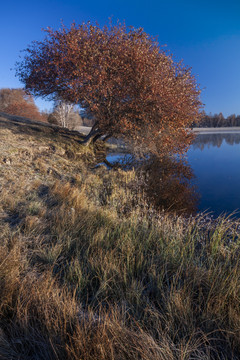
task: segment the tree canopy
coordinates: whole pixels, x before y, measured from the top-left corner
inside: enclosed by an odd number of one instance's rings
[[[46,38],[41,42],[34,42],[26,49],[23,61],[17,64],[17,74],[27,89],[34,95],[61,99],[79,105],[89,114],[94,117],[95,122],[89,137],[111,136],[127,138],[133,142],[147,147],[150,152],[178,152],[184,150],[190,139],[187,129],[199,117],[201,104],[199,98],[200,92],[195,79],[189,67],[184,66],[182,62],[174,62],[173,57],[161,48],[157,41],[141,29],[128,28],[123,24],[105,26],[101,28],[97,25],[86,24],[78,25],[73,23],[69,29],[64,26],[59,30],[46,29]]]

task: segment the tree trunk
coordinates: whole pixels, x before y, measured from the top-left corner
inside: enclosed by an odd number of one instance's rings
[[[81,143],[82,144],[86,146],[89,146],[93,140],[94,138],[98,136],[98,137],[102,136],[102,134],[100,130],[99,128],[98,130],[98,122],[96,122],[92,127],[88,135],[86,135],[84,139]]]
[[[80,142],[82,145],[89,146],[92,142],[94,138],[98,136],[100,137],[102,134],[97,130],[98,131],[94,131],[92,132],[91,130],[89,134],[85,136],[84,140]]]
[[[103,137],[105,138],[102,138],[103,143],[104,142],[108,140],[108,139],[112,137],[112,134],[108,134]]]
[[[94,143],[100,138],[102,138],[102,141],[106,142],[105,141],[112,137],[112,134],[104,134],[98,127],[98,122],[96,122],[91,129],[88,135],[86,135],[84,139],[84,140],[80,143],[87,146],[89,145],[93,142]]]
[[[95,143],[98,139],[102,137],[102,133],[98,133],[100,134],[95,135],[92,140],[93,143]]]

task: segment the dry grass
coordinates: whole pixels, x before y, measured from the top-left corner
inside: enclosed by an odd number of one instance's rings
[[[95,158],[93,152],[79,146],[74,135],[54,133],[25,129],[23,123],[17,131],[13,123],[2,118],[0,131],[1,145],[0,239],[0,359],[92,359],[197,360],[236,360],[240,358],[240,332],[239,223],[222,218],[213,223],[206,223],[204,217],[198,217],[186,219],[165,214],[157,215],[146,206],[140,194],[132,190],[135,177],[134,171],[124,172],[120,170],[109,172],[103,167],[93,169]]]

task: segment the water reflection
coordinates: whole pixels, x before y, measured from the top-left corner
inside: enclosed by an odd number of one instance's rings
[[[211,147],[211,146],[220,148],[223,142],[225,141],[225,143],[229,145],[240,144],[240,132],[238,133],[230,132],[228,133],[214,133],[198,134],[196,137],[192,146],[193,149],[198,149],[202,150],[206,147]]]
[[[182,159],[168,158],[160,158],[152,157],[143,163],[137,170],[138,175],[143,177],[145,181],[142,181],[143,187],[148,200],[155,208],[160,210],[164,209],[170,212],[174,212],[180,214],[193,214],[197,213],[199,196],[196,190],[196,186],[192,182],[194,175],[192,170],[188,163]]]
[[[233,213],[236,209],[240,209],[240,192],[239,188],[240,178],[240,133],[232,133],[234,132],[224,133],[220,133],[208,134],[201,134],[197,136],[194,143],[189,150],[187,154],[188,161],[196,176],[195,183],[198,188],[201,198],[199,204],[199,211],[210,211],[216,216],[224,213],[229,214]]]
[[[240,180],[240,132],[236,133],[232,132],[226,133],[214,133],[198,134],[195,139],[194,143],[190,148],[187,154],[187,161],[179,160],[173,158],[167,159],[147,158],[149,159],[133,164],[137,170],[139,178],[143,177],[142,186],[147,196],[149,202],[159,209],[164,209],[182,214],[193,214],[197,212],[210,212],[215,216],[225,213],[230,214],[240,209],[240,192],[239,188]],[[234,215],[240,217],[240,211]],[[123,160],[123,155],[117,155]]]
[[[196,214],[198,210],[199,195],[197,191],[197,188],[193,181],[195,177],[190,165],[183,159],[172,157],[157,158],[153,156],[146,159],[137,159],[133,156],[119,153],[120,154],[109,154],[107,158],[108,161],[114,164],[118,163],[123,169],[128,170],[132,168],[135,168],[137,178],[134,187],[143,191],[149,204],[150,204],[156,209],[185,215]]]

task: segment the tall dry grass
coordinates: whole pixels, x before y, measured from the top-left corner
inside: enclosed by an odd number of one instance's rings
[[[112,191],[103,194],[103,185],[96,175],[91,174],[91,183],[72,184],[58,181],[48,187],[43,196],[35,184],[29,201],[21,205],[21,219],[17,225],[3,221],[1,230],[0,293],[0,309],[1,337],[0,356],[4,359],[181,359],[238,359],[240,354],[239,271],[239,224],[223,218],[213,223],[205,223],[202,217],[186,219],[167,215],[148,214],[143,202],[138,207],[130,192],[124,191],[128,211],[120,209],[123,194],[113,190],[120,177],[120,172],[111,175]],[[94,185],[95,194],[90,193]],[[11,204],[14,209],[14,199]]]
[[[41,154],[33,139],[28,155],[22,151],[30,137],[13,134],[16,147],[12,149],[9,142],[8,155],[13,161],[0,170],[1,181],[4,186],[0,192],[0,359],[24,360],[37,359],[120,360],[124,359],[165,360],[236,360],[240,358],[240,261],[240,223],[224,217],[208,222],[204,216],[186,218],[165,213],[157,213],[146,204],[142,194],[135,185],[136,175],[134,171],[108,171],[103,167],[96,168],[84,160],[89,156],[77,144],[65,143],[54,150]],[[41,142],[52,140],[49,136]]]

